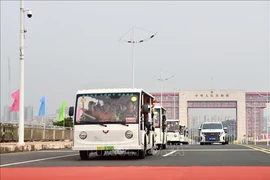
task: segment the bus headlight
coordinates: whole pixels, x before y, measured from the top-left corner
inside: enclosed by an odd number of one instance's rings
[[[125,136],[127,139],[131,139],[133,136],[133,132],[129,130],[125,132]]]
[[[84,140],[85,138],[86,140],[87,135],[88,134],[84,131],[82,131],[79,135],[80,139]]]

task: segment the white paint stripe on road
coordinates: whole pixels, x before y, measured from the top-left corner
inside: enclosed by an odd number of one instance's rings
[[[209,151],[207,152],[211,151],[215,152],[216,151],[224,152],[225,151],[233,151],[231,152],[236,151],[255,151],[251,149],[184,149],[182,150],[177,150],[180,151],[192,151],[190,152],[195,151],[193,152],[200,151]]]
[[[170,155],[178,151],[173,151],[164,155],[163,156],[165,157]]]
[[[53,153],[51,152],[55,153],[59,153],[57,152],[62,153],[64,152],[69,153],[74,152],[72,153],[76,152],[80,152],[79,151],[67,150],[43,150],[41,151],[37,151],[35,152],[47,153],[45,152],[49,153]]]
[[[41,161],[44,161],[53,159],[57,159],[67,157],[74,156],[78,156],[78,154],[71,154],[69,155],[57,156],[53,157],[38,159],[26,161],[12,163],[0,165],[0,167],[4,167],[16,165],[30,163]]]

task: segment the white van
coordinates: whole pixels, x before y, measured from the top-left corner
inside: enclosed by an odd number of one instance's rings
[[[202,123],[200,128],[198,129],[199,131],[200,141],[200,145],[203,145],[216,143],[220,143],[224,145],[227,144],[226,136],[226,132],[224,132],[228,129],[225,127],[223,129],[223,124],[220,122],[206,122]]]

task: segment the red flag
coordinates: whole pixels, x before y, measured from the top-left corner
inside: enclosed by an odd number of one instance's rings
[[[19,111],[19,97],[20,91],[18,90],[11,94],[12,98],[13,96],[14,101],[11,108],[10,112],[15,112]]]

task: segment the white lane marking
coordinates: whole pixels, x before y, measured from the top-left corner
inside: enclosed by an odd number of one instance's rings
[[[35,152],[40,152],[45,153],[43,152],[53,153],[51,152],[55,153],[59,153],[58,152],[60,153],[67,152],[67,153],[72,152],[78,152],[80,151],[66,150],[59,150],[61,151],[57,150],[43,150],[41,151],[37,151]]]
[[[26,161],[12,163],[0,165],[0,167],[4,167],[16,165],[21,164],[31,163],[40,161],[44,161],[53,159],[57,159],[67,157],[74,156],[78,156],[78,154],[72,154],[68,155],[58,156],[53,157],[38,159]]]
[[[175,152],[184,151],[197,152],[208,151],[212,152],[213,150],[213,152],[218,151],[222,152],[225,151],[255,151],[252,149],[183,149],[179,150],[174,150]],[[167,150],[170,151],[174,151],[172,150]]]
[[[184,149],[182,150],[177,150],[180,151],[192,151],[190,152],[195,151],[193,152],[200,151],[214,151],[212,152],[219,151],[221,152],[226,151],[254,151],[251,149]]]
[[[80,151],[66,150],[40,150],[36,151],[31,151],[19,152],[5,153],[0,155],[3,156],[13,156],[25,154],[41,153],[47,152],[50,153],[52,152],[57,153],[57,152],[62,153],[69,153],[74,152],[78,152]]]
[[[164,155],[163,156],[165,157],[170,155],[178,151],[173,151]]]

